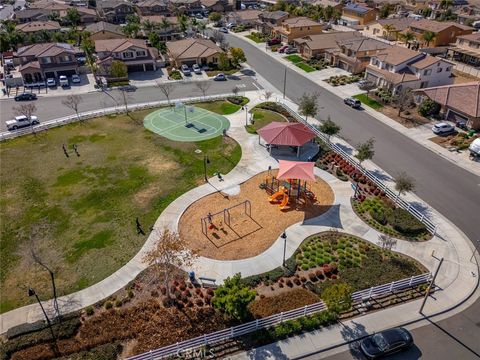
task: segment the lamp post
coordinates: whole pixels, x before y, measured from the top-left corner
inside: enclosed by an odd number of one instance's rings
[[[282,266],[285,267],[286,248],[286,244],[287,236],[285,232],[285,230],[281,236],[282,239],[284,239],[284,246],[283,259]]]
[[[204,176],[205,182],[208,182],[207,173],[207,164],[211,163],[210,162],[209,157],[208,159],[208,155],[204,155],[204,162],[203,160],[204,168]]]
[[[245,113],[245,126],[248,126],[248,109],[247,105],[244,105]]]
[[[287,72],[287,68],[285,65],[284,77],[283,92],[283,99],[285,99],[286,93],[286,84]]]
[[[52,338],[55,342],[56,340],[55,335],[49,318],[38,296],[33,288],[29,288],[28,291],[28,297],[35,296],[37,301],[41,308],[46,320],[52,336]]]

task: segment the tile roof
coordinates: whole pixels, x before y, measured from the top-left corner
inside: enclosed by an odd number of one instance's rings
[[[353,3],[349,3],[343,8],[346,10],[354,12],[359,14],[362,15],[367,13],[373,9],[368,7],[362,6],[358,4]]]
[[[58,22],[52,21],[33,21],[28,23],[20,24],[16,25],[16,30],[18,30],[26,33],[29,32],[34,32],[44,30],[60,30],[60,26]]]
[[[148,48],[145,41],[146,40],[138,39],[124,38],[126,39],[120,39],[98,40],[95,41],[95,52],[120,52],[128,49],[133,46],[145,49],[147,50]]]
[[[122,5],[127,5],[131,7],[132,6],[129,2],[125,1],[117,0],[100,0],[102,1],[97,1],[97,8],[103,9],[114,8],[115,8]]]
[[[163,21],[163,19],[166,19],[169,24],[172,25],[177,25],[179,22],[177,17],[175,16],[152,15],[151,15],[141,16],[141,21],[143,22],[148,20],[149,21],[155,24],[161,24]]]
[[[217,45],[210,40],[206,39],[200,39],[191,38],[182,40],[166,42],[166,45],[171,56],[175,59],[186,59],[208,57],[224,51],[217,46]]]
[[[378,20],[378,23],[383,26],[388,25],[386,24],[394,26],[396,31],[401,31],[405,30],[410,26],[412,22],[417,21],[412,18],[404,17],[402,18],[394,18],[382,19]]]
[[[382,77],[389,82],[395,85],[406,82],[417,81],[419,80],[414,74],[407,69],[399,73],[394,73],[387,70],[376,67],[369,64],[367,67],[371,72],[376,73]]]
[[[260,14],[262,14],[262,11],[258,10],[244,10],[240,11],[237,11],[230,13],[231,14],[229,15],[242,20],[254,20],[259,19]]]
[[[376,56],[380,61],[385,62],[389,64],[396,65],[412,60],[422,54],[421,53],[404,47],[397,46],[392,46],[386,49],[379,52]]]
[[[333,48],[338,48],[338,41],[345,40],[353,38],[361,37],[361,33],[354,31],[350,31],[348,32],[337,32],[325,33],[314,35],[305,36],[304,38],[294,39],[295,42],[302,43],[307,43],[307,45],[310,49],[317,50]]]
[[[285,19],[282,23],[283,25],[287,25],[291,28],[308,26],[312,26],[323,25],[310,19],[305,17],[295,17],[293,18]]]
[[[458,36],[458,39],[462,39],[475,42],[480,42],[480,32],[475,33],[466,35]]]
[[[22,47],[17,50],[17,56],[21,57],[24,56],[26,57],[31,56],[39,57],[48,56],[55,56],[64,52],[69,52],[67,53],[75,54],[75,49],[72,45],[64,43],[42,43],[40,44],[35,44]]]
[[[85,27],[85,30],[93,34],[104,31],[106,31],[118,34],[123,34],[121,27],[104,21],[100,21],[89,25]]]
[[[459,111],[472,117],[479,118],[480,116],[480,82],[475,82],[458,84],[435,87],[416,90],[417,92],[421,92],[428,96],[429,98],[442,105]]]
[[[411,28],[415,28],[436,33],[443,31],[453,26],[463,30],[473,30],[473,28],[453,22],[443,22],[426,19],[423,19],[416,21],[411,24]]]
[[[19,71],[22,71],[26,69],[31,68],[40,69],[41,67],[38,61],[33,61],[28,63],[27,63],[21,66],[20,65]]]
[[[357,38],[352,38],[344,40],[338,42],[339,46],[355,51],[363,51],[380,50],[385,49],[391,47],[391,45],[381,41],[375,39],[364,37],[355,37]]]
[[[410,65],[415,68],[418,69],[423,69],[432,65],[440,61],[442,61],[442,59],[429,55],[427,55],[422,59],[411,64]]]
[[[168,4],[169,3],[165,0],[143,0],[145,1],[141,1],[136,4],[139,7],[145,7],[162,6],[167,6]]]
[[[289,16],[289,13],[284,11],[278,10],[279,11],[274,11],[268,12],[270,11],[262,12],[260,16],[260,17],[264,19],[278,20],[286,16]]]

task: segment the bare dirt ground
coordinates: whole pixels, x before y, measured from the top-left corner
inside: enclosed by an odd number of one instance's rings
[[[200,199],[191,205],[183,214],[179,223],[179,233],[199,255],[220,260],[234,260],[247,258],[255,256],[268,249],[283,231],[292,224],[321,215],[327,211],[333,203],[334,199],[333,191],[327,183],[318,177],[316,183],[310,183],[312,192],[316,195],[317,201],[309,205],[301,204],[297,207],[294,203],[289,203],[289,207],[283,211],[279,209],[278,203],[270,203],[268,199],[269,193],[259,187],[266,177],[266,171],[253,177],[244,183],[240,185],[240,193],[234,196],[217,192]],[[223,214],[214,216],[212,222],[217,228],[207,230],[208,237],[202,232],[201,219],[207,216],[209,212],[213,214],[245,201],[249,200],[251,204],[251,218],[246,214],[243,205],[230,210],[230,226],[226,223]]]

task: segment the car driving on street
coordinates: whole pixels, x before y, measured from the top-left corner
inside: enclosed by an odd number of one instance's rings
[[[32,93],[22,93],[14,97],[15,101],[22,101],[35,100],[37,99],[37,95]]]
[[[225,75],[226,74],[220,73],[216,75],[213,80],[216,81],[226,81],[227,79]]]
[[[351,108],[359,109],[361,107],[361,103],[360,100],[350,97],[343,100],[346,105],[353,107]]]
[[[362,353],[369,359],[374,359],[407,349],[413,345],[413,339],[410,333],[405,328],[392,328],[372,335],[362,340],[360,346]]]
[[[20,116],[16,116],[13,120],[8,120],[6,121],[6,125],[8,130],[16,130],[20,128],[31,126],[40,124],[37,116],[32,116],[28,117],[24,115],[18,115]]]

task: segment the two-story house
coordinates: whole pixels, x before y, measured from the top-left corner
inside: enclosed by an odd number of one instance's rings
[[[320,34],[323,31],[324,25],[305,17],[294,17],[292,18],[287,18],[282,22],[281,26],[277,26],[272,29],[272,33],[275,37],[280,38],[282,42],[287,43],[292,43],[294,39],[299,38],[310,35]]]
[[[294,40],[294,44],[298,50],[299,54],[306,59],[321,59],[325,58],[325,53],[329,50],[333,50],[340,51],[339,42],[346,40],[353,39],[362,36],[358,31],[341,31],[339,32],[330,32],[314,35],[310,35],[300,38]]]
[[[447,85],[453,83],[452,72],[453,64],[443,59],[435,57],[403,47],[397,46],[391,46],[372,57],[369,65],[367,66],[365,78],[379,86],[388,89],[394,93],[406,88],[416,89],[436,86]]]
[[[170,11],[168,5],[168,1],[164,0],[144,0],[137,3],[136,4],[138,11],[141,16],[158,15],[169,15]]]
[[[162,65],[163,59],[156,48],[147,46],[145,40],[125,38],[124,39],[95,40],[95,50],[97,58],[97,63],[99,70],[98,74],[104,76],[108,76],[110,65],[116,60],[124,62],[127,66],[128,72],[144,71],[156,71],[157,67]]]
[[[325,59],[329,61],[332,66],[338,67],[354,74],[362,73],[370,62],[370,59],[381,51],[391,46],[384,42],[374,39],[361,36],[351,37],[337,42],[337,48],[332,48],[325,51]]]
[[[93,41],[97,40],[120,39],[126,37],[122,30],[120,26],[102,21],[100,21],[93,24],[91,24],[85,27],[85,31],[89,33],[89,38]]]
[[[281,25],[283,21],[290,17],[290,13],[283,11],[280,10],[276,11],[266,11],[262,12],[258,17],[259,19],[256,25],[257,31],[258,31],[264,34],[271,34],[273,28]]]
[[[419,44],[423,47],[427,46],[432,47],[443,46],[447,46],[451,43],[455,43],[458,36],[467,35],[472,33],[474,29],[470,27],[452,22],[443,22],[427,19],[424,19],[410,23],[409,31],[414,34]],[[430,32],[436,36],[429,42],[424,39],[424,32]]]
[[[202,12],[206,9],[203,8],[200,0],[170,0],[169,3],[169,9],[172,14],[181,13],[188,14],[186,15],[191,15]]]
[[[372,23],[368,24],[363,28],[362,33],[367,36],[381,38],[391,41],[395,41],[399,39],[399,34],[409,29],[410,25],[415,21],[417,21],[412,18],[406,17],[402,17],[398,18],[392,18],[380,19]]]
[[[173,16],[151,15],[147,16],[143,16],[140,18],[142,22],[148,21],[157,26],[155,28],[153,31],[159,35],[160,41],[169,41],[182,38],[183,34],[177,17]]]
[[[79,66],[77,62],[76,55],[79,51],[74,46],[64,43],[44,43],[25,46],[18,49],[15,55],[19,60],[20,64],[19,71],[21,73],[24,83],[35,83],[44,81],[48,78],[55,78],[61,75],[65,75],[70,76],[79,72]]]
[[[480,21],[480,6],[473,4],[468,6],[464,6],[454,12],[457,17],[456,22],[457,22],[464,25],[470,24],[476,21]]]
[[[456,43],[448,49],[447,54],[452,60],[458,61],[475,67],[480,66],[480,33],[477,32],[472,34],[460,36],[457,39]]]
[[[363,25],[367,24],[376,20],[377,14],[377,10],[369,7],[360,5],[356,3],[349,3],[342,8],[342,14],[339,22],[341,25],[348,26]]]
[[[127,16],[136,14],[135,9],[131,3],[126,1],[118,0],[98,0],[97,3],[97,10],[101,18],[106,21],[112,23],[117,24],[121,24],[126,22]]]
[[[25,23],[35,21],[47,21],[55,14],[61,19],[66,17],[68,10],[75,8],[68,5],[49,2],[34,2],[27,8],[15,12],[14,19],[17,23]],[[97,21],[97,14],[95,10],[83,7],[75,7],[80,17],[80,24],[89,24]]]

